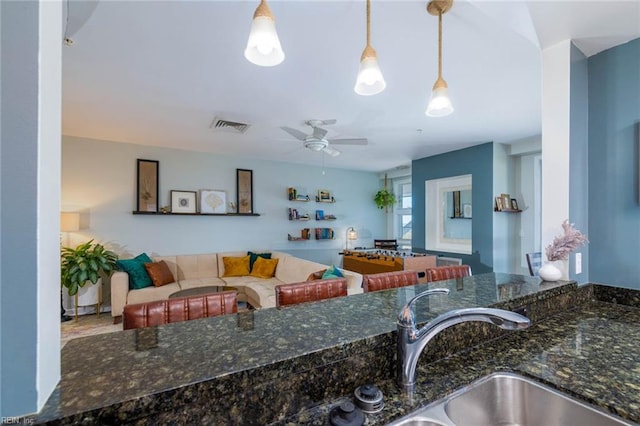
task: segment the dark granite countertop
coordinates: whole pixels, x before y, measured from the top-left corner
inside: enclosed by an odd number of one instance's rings
[[[377,384],[385,395],[385,408],[379,413],[366,415],[366,425],[385,425],[449,394],[489,374],[499,371],[510,371],[535,379],[560,391],[594,405],[603,410],[635,422],[640,422],[640,354],[637,349],[640,338],[640,308],[597,301],[593,301],[574,309],[544,320],[524,331],[510,333],[506,336],[480,345],[472,349],[433,363],[423,363],[419,365],[417,390],[411,397],[399,391],[394,380],[387,380]],[[280,423],[284,425],[328,425],[328,414],[330,409],[348,398],[342,398],[313,410],[309,410]]]
[[[429,288],[444,287],[451,289],[449,296],[438,296],[419,302],[418,321],[425,322],[439,314],[455,308],[493,306],[511,309],[565,293],[574,293],[577,287],[574,282],[541,283],[538,278],[496,273],[489,273],[466,278],[373,293],[356,295],[281,309],[264,309],[239,314],[94,336],[72,340],[62,349],[62,379],[43,410],[33,418],[38,423],[100,422],[104,424],[138,421],[173,407],[188,407],[203,399],[225,401],[227,405],[202,409],[222,411],[234,424],[262,424],[280,421],[297,412],[303,413],[293,421],[303,424],[308,413],[304,409],[335,398],[332,394],[314,394],[292,407],[281,387],[289,390],[313,388],[313,384],[295,382],[291,375],[309,376],[311,372],[328,365],[338,368],[348,357],[379,357],[381,351],[393,353],[396,314],[411,297]],[[497,366],[495,360],[518,355],[513,348],[539,348],[522,334],[507,337],[499,343],[506,346],[483,364],[476,360],[471,363],[479,376]],[[261,393],[254,391],[256,400],[242,403],[251,405],[251,414],[237,408],[243,397],[235,397],[256,383]],[[447,390],[446,386],[428,382],[429,393],[418,397],[419,405],[432,400]],[[277,417],[257,405],[264,404],[265,389],[269,390],[270,403],[283,406]],[[443,368],[455,360],[451,357],[438,363],[426,364],[426,369]],[[396,417],[415,406],[399,402],[397,410],[388,418]],[[553,322],[545,322],[527,331],[528,335],[542,332]],[[420,381],[436,377],[421,366]],[[367,377],[362,359],[363,373],[354,373],[354,384]],[[503,362],[505,367],[516,368],[527,356],[524,349],[519,364]],[[183,412],[181,420],[173,420],[176,424],[189,423]],[[389,368],[393,360],[385,359],[383,368]],[[392,396],[393,385],[389,381],[387,395]],[[469,374],[455,373],[469,381]],[[199,423],[215,424],[200,417]],[[517,339],[524,339],[528,344],[518,344]],[[538,350],[537,356],[549,356]],[[155,417],[158,422],[169,417]]]

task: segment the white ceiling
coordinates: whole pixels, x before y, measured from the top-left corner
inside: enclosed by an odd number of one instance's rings
[[[343,154],[324,158],[325,166],[373,171],[388,170],[419,158],[490,141],[508,143],[540,134],[541,124],[541,50],[569,38],[588,56],[640,36],[640,0],[611,1],[518,1],[456,0],[451,11],[443,17],[443,76],[447,81],[456,112],[445,118],[427,118],[424,112],[437,71],[437,18],[426,13],[426,1],[372,0],[372,42],[388,87],[376,96],[358,96],[353,90],[361,52],[365,45],[365,2],[361,0],[327,1],[269,1],[286,58],[278,67],[265,68],[248,63],[243,54],[257,1],[151,1],[71,0],[65,5],[66,33],[75,43],[63,48],[63,133],[67,135],[317,165],[322,164],[323,154],[310,151],[279,127],[288,126],[306,132],[305,119],[338,119],[335,125],[327,126],[329,137],[366,137],[369,146],[336,146]],[[247,133],[239,134],[208,129],[214,117],[251,124]]]

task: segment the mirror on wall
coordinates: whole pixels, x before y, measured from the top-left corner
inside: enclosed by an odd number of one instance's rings
[[[472,174],[425,181],[425,234],[426,249],[428,250],[467,254],[472,254]]]

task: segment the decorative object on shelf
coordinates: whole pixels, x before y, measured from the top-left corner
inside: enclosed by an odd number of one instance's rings
[[[375,194],[374,199],[378,209],[385,209],[385,212],[388,212],[388,208],[393,206],[396,202],[395,195],[387,189],[387,176],[385,173],[384,182],[384,187]]]
[[[294,221],[306,221],[310,220],[310,217],[308,213],[301,213],[298,209],[292,208],[288,208],[288,214],[289,220]]]
[[[212,190],[200,189],[200,198],[199,202],[200,208],[200,213],[205,214],[223,214],[227,213],[226,208],[226,192],[222,190]]]
[[[299,241],[310,240],[311,234],[310,228],[303,228],[301,231],[301,236],[299,237],[295,237],[290,234],[288,234],[288,240],[291,241]]]
[[[511,199],[510,195],[506,193],[502,193],[501,196],[501,203],[504,211],[505,210],[510,210],[511,208]]]
[[[498,196],[499,197],[495,197],[495,211],[503,211],[504,208],[502,204],[502,198]]]
[[[470,204],[464,204],[463,207],[463,217],[468,218],[472,218],[472,205]]]
[[[517,199],[511,198],[509,194],[504,193],[499,196],[495,198],[495,202],[494,211],[498,212],[519,213],[522,211],[518,207]]]
[[[137,186],[136,211],[158,212],[159,196],[159,161],[155,160],[151,160],[137,159]]]
[[[511,198],[510,203],[510,208],[513,210],[519,210],[517,200],[515,198]]]
[[[545,252],[548,261],[539,269],[538,273],[541,278],[546,281],[556,281],[560,279],[562,275],[561,271],[555,263],[559,261],[567,261],[571,252],[572,252],[582,245],[588,243],[587,237],[578,230],[566,219],[562,224],[563,234],[555,237],[552,243],[546,247]]]
[[[447,91],[448,87],[446,82],[442,77],[442,15],[449,11],[453,4],[453,0],[430,0],[427,6],[427,12],[432,15],[438,16],[438,76],[432,90],[432,95],[425,113],[428,117],[442,117],[451,114],[454,110]]]
[[[318,194],[316,197],[316,201],[319,202],[324,202],[331,203],[335,202],[335,200],[330,191],[322,189],[320,189],[319,191],[318,189]]]
[[[289,187],[288,190],[288,199],[291,201],[301,201],[306,202],[310,201],[310,199],[309,195],[301,194],[299,193],[297,189],[293,187]]]
[[[345,241],[346,239],[346,244],[345,249],[349,250],[348,244],[350,239],[351,240],[357,240],[358,237],[356,229],[353,227],[348,227],[346,231],[346,236]]]
[[[252,170],[244,169],[236,169],[236,190],[238,213],[253,213],[253,174]]]
[[[370,0],[366,0],[366,46],[361,55],[359,70],[356,83],[354,90],[358,95],[375,95],[385,90],[386,84],[378,63],[376,50],[372,48],[370,41],[370,18],[371,10]]]
[[[274,66],[279,64],[284,60],[285,56],[280,43],[275,26],[275,18],[265,0],[261,0],[254,13],[251,29],[244,55],[247,60],[259,66]]]
[[[316,210],[315,213],[315,219],[318,220],[325,220],[324,210]]]
[[[458,218],[462,217],[462,214],[460,200],[460,191],[458,190],[456,191],[452,191],[453,197],[453,216],[454,218]]]
[[[80,245],[75,248],[66,247],[62,247],[61,252],[61,285],[67,289],[70,296],[75,296],[75,315],[76,321],[78,315],[79,297],[79,293],[91,293],[84,296],[91,298],[82,305],[95,304],[98,314],[100,302],[99,286],[91,291],[80,291],[88,284],[97,284],[101,283],[100,273],[109,274],[114,270],[118,256],[113,252],[105,249],[103,245],[97,243],[93,244],[94,239]]]
[[[318,240],[327,240],[334,239],[335,235],[334,234],[334,230],[331,228],[315,228],[315,238]]]
[[[192,191],[170,190],[171,208],[171,213],[185,214],[192,213],[196,213],[196,191]]]

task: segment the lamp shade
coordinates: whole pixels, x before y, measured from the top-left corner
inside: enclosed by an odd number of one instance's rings
[[[72,232],[80,230],[80,214],[76,212],[62,212],[60,219],[61,219],[60,226],[62,232]]]
[[[360,95],[375,95],[385,90],[386,84],[379,66],[375,50],[368,45],[363,52],[360,63],[356,84],[353,90]]]
[[[448,90],[446,82],[442,79],[438,79],[433,88],[430,100],[426,110],[426,115],[432,117],[442,117],[451,114],[454,110],[450,99],[448,95]]]
[[[350,227],[347,231],[347,239],[352,240],[357,240],[358,237],[357,232],[354,227]]]
[[[255,64],[261,66],[274,66],[279,64],[284,60],[285,56],[280,43],[275,26],[274,18],[265,0],[262,0],[254,14],[252,25],[244,55],[246,59]]]

